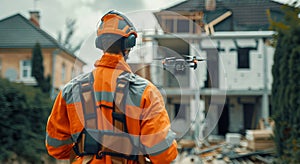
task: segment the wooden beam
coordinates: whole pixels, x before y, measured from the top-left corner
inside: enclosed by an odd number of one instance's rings
[[[219,17],[210,22],[210,23],[208,24],[213,26],[219,23],[224,20],[228,17],[232,15],[232,12],[231,11],[227,11],[227,12],[223,14]]]
[[[210,34],[209,27],[207,24],[203,27],[205,28],[206,35],[209,35]]]
[[[214,31],[214,26],[227,18],[232,15],[232,12],[231,11],[227,11],[227,12],[223,14],[206,25],[209,27],[210,31],[206,29],[207,27],[205,26],[205,30],[207,34],[212,34],[216,31]]]

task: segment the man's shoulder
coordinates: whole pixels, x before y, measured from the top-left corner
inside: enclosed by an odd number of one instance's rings
[[[140,76],[141,75],[135,74],[134,75],[135,77],[134,82],[131,83],[132,88],[133,87],[136,87],[141,89],[142,88],[144,89],[149,88],[148,90],[158,89],[152,82],[145,78]]]
[[[71,80],[63,87],[62,91],[63,95],[68,93],[76,91],[74,89],[79,85],[76,85],[80,83],[78,82],[87,82],[91,79],[92,75],[92,72],[87,72],[89,73],[84,73],[77,76]]]
[[[157,88],[152,82],[145,78],[141,77],[141,76],[136,74],[136,76],[137,82],[135,83],[140,84],[144,84],[148,87],[153,88]]]
[[[152,83],[148,80],[144,78],[137,74],[135,74],[135,76],[136,82],[134,83],[139,84],[146,84],[147,85]]]
[[[127,81],[132,85],[146,85],[150,82],[149,81],[142,77],[138,75],[131,72],[128,72],[124,71],[126,72],[121,73],[118,78],[118,79],[122,79]]]
[[[134,74],[135,77],[134,82],[130,83],[130,88],[133,89],[140,90],[139,93],[142,94],[146,91],[149,92],[149,91],[153,91],[158,89],[152,82],[147,79],[140,76],[141,75]]]

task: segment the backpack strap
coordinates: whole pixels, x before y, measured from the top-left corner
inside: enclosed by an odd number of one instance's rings
[[[114,132],[121,131],[127,133],[128,133],[128,131],[126,121],[126,114],[125,116],[126,110],[126,102],[129,91],[129,80],[125,78],[118,78],[117,81],[116,88],[114,96],[113,110],[112,115],[114,128]],[[128,72],[124,72],[118,77],[121,77],[127,73]]]
[[[113,108],[112,114],[113,126],[113,130],[116,134],[117,133],[123,132],[128,133],[127,125],[126,120],[126,114],[125,116],[126,110],[126,102],[127,96],[129,92],[129,80],[125,78],[120,78],[124,76],[129,73],[127,72],[122,72],[118,78],[117,79],[116,87],[114,95]],[[128,159],[137,160],[136,156],[121,154],[114,151],[107,147],[103,146],[102,149],[103,155],[110,155],[113,164],[123,164],[127,163]],[[127,144],[130,142],[129,141],[125,139],[122,146],[124,147],[128,147],[129,152],[130,151],[134,148],[132,144]]]
[[[90,72],[88,76],[82,79],[78,80],[77,81],[76,85],[78,85],[78,88],[81,104],[82,109],[84,117],[84,130],[83,130],[78,138],[79,139],[75,145],[74,148],[75,153],[80,156],[88,155],[92,155],[94,151],[95,152],[101,148],[101,145],[85,130],[88,129],[98,129],[97,113],[97,109],[99,108],[96,104],[94,89],[93,85],[94,81],[93,72]]]
[[[93,155],[92,151],[97,151],[102,146],[96,142],[89,134],[85,129],[97,129],[98,127],[97,114],[97,109],[95,97],[93,84],[94,82],[93,72],[91,72],[86,76],[85,76],[81,79],[74,79],[76,80],[75,87],[78,92],[84,117],[84,129],[81,133],[73,147],[71,151],[70,159],[70,163],[73,161],[76,156],[77,155],[82,156]]]
[[[94,81],[93,73],[91,72],[89,75],[88,79],[81,81],[79,81],[79,89],[81,102],[84,115],[85,124],[85,128],[94,129],[98,129],[97,118],[97,109],[95,97],[94,89],[93,85]]]
[[[113,141],[117,139],[121,145],[120,146],[125,148],[126,154],[121,153],[110,149],[110,146],[106,146],[102,145],[97,141],[89,134],[88,129],[98,129],[97,113],[97,109],[104,105],[96,106],[96,102],[94,94],[94,89],[93,85],[94,81],[93,73],[91,72],[88,78],[78,81],[77,86],[78,84],[79,89],[80,99],[82,104],[82,108],[84,116],[84,128],[73,148],[76,154],[80,156],[94,155],[98,158],[102,158],[103,156],[107,155],[111,156],[112,164],[125,164],[129,160],[133,160],[137,161],[141,164],[145,163],[144,155],[131,155],[132,152],[137,152],[138,147],[132,143],[134,142],[125,134],[128,134],[128,129],[126,121],[126,102],[129,91],[130,82],[134,82],[134,77],[132,73],[126,72],[121,73],[117,79],[116,88],[114,94],[113,106],[111,107],[106,106],[104,107],[112,110],[113,135],[101,135],[101,142],[107,145],[114,145]]]

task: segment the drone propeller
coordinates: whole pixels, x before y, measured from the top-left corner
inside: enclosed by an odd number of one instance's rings
[[[205,61],[205,59],[198,56],[184,55],[182,56],[185,56],[185,60],[189,61],[190,62],[194,62],[195,60],[198,61]]]
[[[163,57],[159,58],[153,58],[153,60],[167,60],[176,59],[176,57]]]
[[[162,60],[166,58],[164,58],[153,58],[153,60]]]
[[[205,61],[207,59],[201,58],[198,56],[194,56],[194,59],[198,61]]]

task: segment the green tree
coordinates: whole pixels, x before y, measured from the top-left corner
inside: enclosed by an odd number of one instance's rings
[[[43,92],[48,93],[49,93],[51,86],[51,81],[50,83],[51,78],[49,75],[46,79],[44,76],[43,56],[42,54],[41,47],[39,43],[38,44],[37,42],[32,51],[32,76],[37,80],[38,86],[39,87],[40,87]]]
[[[288,104],[289,104],[291,110],[290,113],[291,115],[290,122],[292,130],[291,131],[291,141],[290,141],[292,153],[291,154],[292,162],[295,163],[299,163],[300,161],[300,81],[299,83],[300,75],[300,42],[299,42],[297,47],[294,48],[291,54],[291,56],[289,62],[289,71],[290,69],[289,78],[290,82],[289,87],[289,100]],[[299,30],[298,35],[300,35],[300,31]]]
[[[287,6],[283,6],[283,12],[285,16],[283,22],[271,22],[273,29],[277,30],[276,43],[276,48],[274,56],[274,64],[272,70],[273,77],[272,92],[272,99],[273,117],[276,124],[274,131],[274,139],[276,146],[277,154],[281,163],[300,163],[300,89],[300,82],[299,84],[300,73],[300,20],[298,16],[300,9]]]
[[[281,55],[283,52],[283,47],[281,39],[282,37],[280,33],[279,35],[275,51],[274,56],[274,61],[272,69],[273,80],[272,87],[272,94],[271,98],[272,106],[272,111],[274,119],[279,122],[282,122],[282,120],[279,120],[283,117],[279,117],[282,115],[278,115],[281,108],[280,107],[281,101],[280,103],[279,93],[280,79],[279,81],[280,70],[279,72],[280,59]],[[281,152],[283,149],[283,144],[281,141],[281,137],[279,137],[281,133],[282,129],[278,129],[279,126],[277,124],[277,129],[274,129],[274,133],[276,137],[274,138],[278,153],[279,155],[284,154]]]
[[[12,156],[17,155],[18,159],[24,159],[31,163],[41,163],[41,158],[43,154],[46,154],[44,143],[45,137],[45,127],[46,123],[51,107],[52,102],[51,101],[48,94],[42,93],[39,89],[28,86],[22,84],[18,84],[12,83],[4,79],[0,79],[0,132],[1,130],[0,136],[1,140],[0,141],[1,146],[0,149],[0,161],[6,163],[10,163],[9,160]]]
[[[76,29],[75,24],[76,26],[76,21],[77,20],[68,18],[66,21],[66,29],[67,31],[65,36],[63,39],[63,35],[61,31],[58,32],[58,39],[57,37],[58,42],[64,46],[66,48],[72,53],[74,53],[79,50],[80,47],[83,41],[79,41],[74,47],[74,43],[72,43],[72,39],[75,33]]]
[[[43,61],[43,57],[40,44],[38,43],[36,43],[33,49],[32,54],[32,76],[34,76],[38,82],[43,81],[44,79],[44,70]]]

